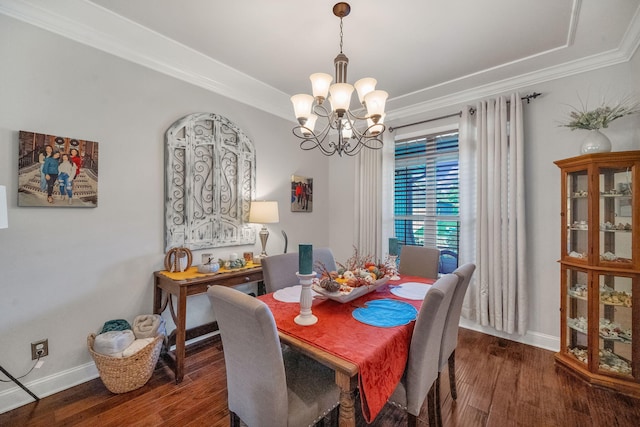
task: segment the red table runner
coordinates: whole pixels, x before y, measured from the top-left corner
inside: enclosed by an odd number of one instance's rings
[[[411,338],[415,322],[406,325],[387,328],[376,327],[364,324],[353,318],[351,314],[354,309],[369,300],[387,298],[395,299],[407,302],[419,309],[423,300],[410,300],[397,297],[390,292],[387,284],[382,287],[349,303],[341,303],[330,300],[315,299],[312,306],[312,312],[319,319],[315,325],[301,326],[295,323],[294,319],[299,313],[299,304],[281,302],[274,299],[272,293],[258,297],[270,307],[279,330],[341,358],[357,364],[359,368],[359,383],[363,414],[368,424],[375,418],[393,392],[401,378],[406,366]],[[389,284],[399,284],[407,282],[417,282],[431,284],[434,280],[404,275],[399,281],[390,281]]]

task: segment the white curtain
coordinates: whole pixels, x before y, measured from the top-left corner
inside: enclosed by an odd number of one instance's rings
[[[382,150],[373,150],[364,148],[359,154],[356,161],[356,205],[354,222],[357,228],[354,238],[354,245],[358,248],[360,255],[370,255],[377,259],[381,259],[381,241],[382,217],[381,213],[382,201]]]
[[[505,97],[477,103],[474,115],[463,109],[460,126],[460,167],[461,241],[460,262],[476,262],[477,269],[465,301],[463,315],[483,326],[490,326],[501,332],[525,334],[527,326],[526,241],[525,230],[523,134],[522,103],[519,94],[511,94],[509,101]]]

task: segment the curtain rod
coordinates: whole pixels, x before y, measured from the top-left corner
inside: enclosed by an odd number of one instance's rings
[[[462,111],[458,111],[460,112],[450,114],[428,119],[421,121],[394,127],[389,127],[389,132],[393,132],[395,130],[406,127],[412,126],[429,122],[457,116],[459,117],[462,115]],[[535,92],[534,93],[521,97],[521,100],[526,100],[528,105],[531,99],[534,99],[543,94]],[[470,107],[469,112],[473,115],[475,112],[475,108]],[[506,102],[509,103],[509,101]]]

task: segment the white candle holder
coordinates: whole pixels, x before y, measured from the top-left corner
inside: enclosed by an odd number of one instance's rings
[[[294,323],[304,326],[312,325],[317,323],[318,319],[312,312],[311,308],[313,300],[312,292],[311,291],[312,279],[316,276],[316,272],[312,272],[311,274],[301,274],[296,272],[297,277],[299,278],[299,282],[302,288],[300,298],[300,314],[294,318]]]

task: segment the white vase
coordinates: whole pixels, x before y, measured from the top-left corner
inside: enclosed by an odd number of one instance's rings
[[[595,153],[610,152],[612,148],[611,143],[608,137],[602,133],[597,129],[593,130],[590,130],[583,142],[581,149],[581,154],[590,154]]]

